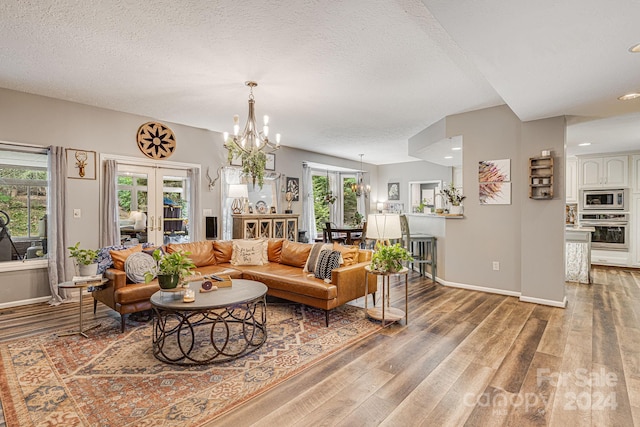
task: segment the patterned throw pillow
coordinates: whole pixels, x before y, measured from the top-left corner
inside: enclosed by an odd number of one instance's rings
[[[332,250],[333,246],[332,243],[314,243],[312,247],[303,270],[303,272],[308,273],[314,273],[316,268],[320,253],[323,250]]]
[[[145,283],[145,274],[148,270],[154,272],[154,278],[157,265],[154,259],[149,254],[142,252],[136,252],[127,257],[124,264],[124,268],[128,279],[134,283]]]
[[[98,251],[98,269],[97,274],[102,274],[109,268],[113,267],[113,260],[111,256],[110,251],[118,251],[128,249],[128,247],[123,245],[116,245],[100,248]],[[143,243],[141,247],[145,248],[152,246],[150,243]]]
[[[325,279],[323,280],[331,279],[332,270],[339,267],[340,253],[339,251],[329,250],[322,250],[318,256],[318,260],[314,274],[316,278]]]

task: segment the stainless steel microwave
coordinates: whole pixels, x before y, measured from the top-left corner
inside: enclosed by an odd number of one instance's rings
[[[581,210],[617,210],[626,211],[627,195],[625,189],[596,189],[588,190],[586,189],[582,191],[581,203],[582,202]]]

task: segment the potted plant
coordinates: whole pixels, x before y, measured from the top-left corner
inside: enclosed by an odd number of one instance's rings
[[[451,183],[448,186],[441,190],[441,194],[450,205],[449,210],[450,213],[460,215],[463,213],[463,209],[461,203],[467,197],[462,195],[460,191]]]
[[[392,273],[400,271],[403,268],[402,261],[413,261],[411,254],[399,244],[397,243],[393,245],[383,245],[378,247],[372,256],[370,269],[385,273]]]
[[[68,247],[70,253],[70,257],[74,258],[77,268],[79,276],[89,276],[97,274],[98,262],[97,264],[98,251],[90,249],[81,249],[79,246],[81,242],[77,242],[74,246]]]
[[[362,226],[364,218],[364,216],[357,211],[356,211],[353,216],[353,224],[355,227],[359,227]]]
[[[228,149],[228,160],[230,164],[233,158],[240,156],[242,160],[242,171],[245,176],[250,176],[255,187],[256,184],[262,189],[264,182],[264,178],[267,158],[265,153],[262,150],[258,151],[253,151],[249,153],[240,149],[234,142],[229,142],[225,145]]]
[[[145,283],[150,283],[157,275],[159,286],[163,289],[171,289],[176,288],[185,277],[193,274],[192,270],[195,266],[192,260],[187,256],[192,253],[188,252],[179,251],[168,254],[163,253],[160,249],[156,249],[152,255],[157,264],[155,271],[147,271],[145,274]]]

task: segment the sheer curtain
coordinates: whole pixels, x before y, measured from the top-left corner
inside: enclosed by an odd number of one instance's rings
[[[301,224],[301,230],[306,230],[310,242],[313,242],[317,235],[317,231],[315,221],[315,216],[314,199],[313,188],[312,169],[305,163],[303,163],[302,190],[302,194],[303,210]]]
[[[200,169],[195,167],[188,169],[187,174],[189,185],[189,195],[190,199],[189,206],[189,218],[191,218],[190,229],[190,241],[193,242],[203,240],[202,231],[202,221],[200,200],[201,184]]]
[[[68,246],[65,223],[66,195],[66,165],[65,148],[56,146],[49,146],[49,187],[48,204],[49,208],[48,221],[48,273],[51,296],[48,304],[57,305],[70,300],[70,294],[68,290],[58,288],[58,284],[67,280],[67,259],[65,251]]]
[[[104,162],[102,182],[103,186],[103,207],[100,211],[102,228],[101,239],[101,246],[110,246],[120,244],[120,233],[118,223],[118,209],[117,186],[117,171],[118,165],[116,160],[110,159]]]
[[[222,179],[221,188],[222,223],[222,240],[230,240],[232,237],[232,225],[231,206],[232,200],[228,199],[229,184],[240,184],[241,182],[242,170],[238,168],[226,167],[222,169],[221,177]]]

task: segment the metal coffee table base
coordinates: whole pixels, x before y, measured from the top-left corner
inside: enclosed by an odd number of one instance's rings
[[[197,365],[226,362],[246,355],[260,348],[267,339],[266,318],[266,296],[249,302],[215,310],[176,310],[154,307],[153,332],[153,354],[157,359],[166,363],[181,365]]]

